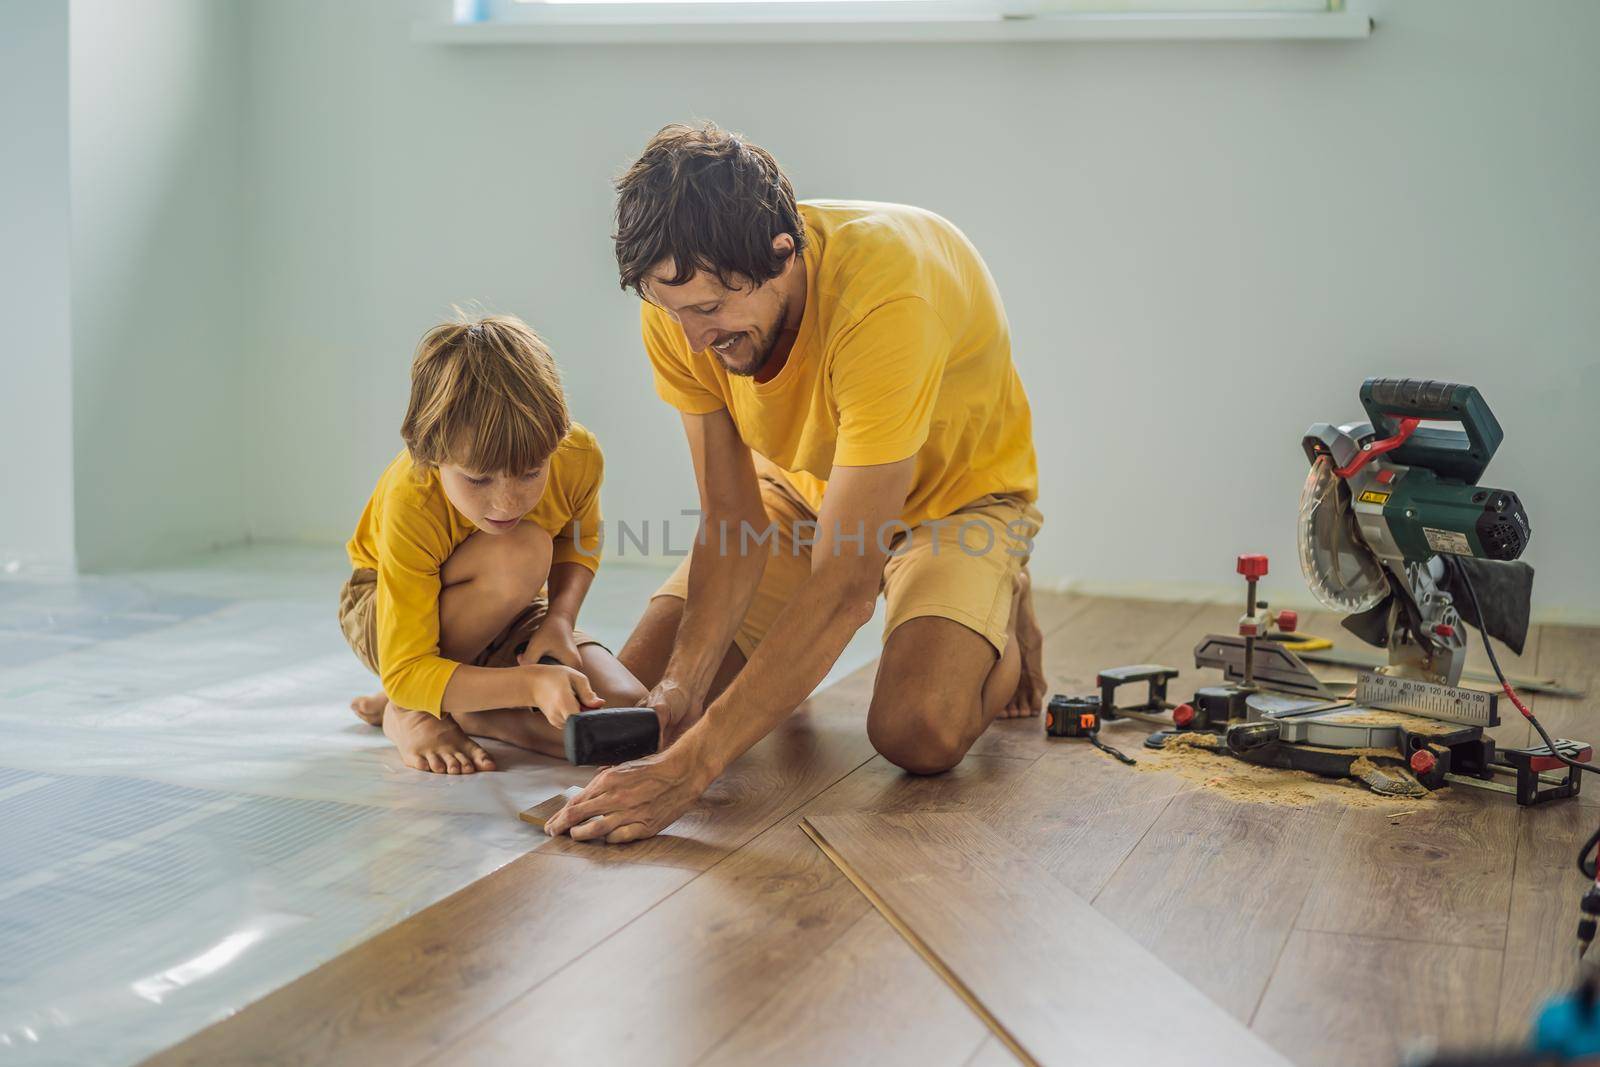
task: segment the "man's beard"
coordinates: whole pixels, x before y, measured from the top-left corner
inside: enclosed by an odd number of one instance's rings
[[[785,299],[780,305],[772,321],[766,329],[756,331],[749,337],[755,349],[755,357],[748,363],[737,366],[731,365],[713,350],[713,354],[728,373],[736,376],[755,377],[769,364],[775,352],[777,344],[782,332],[781,328],[788,316],[788,303]]]

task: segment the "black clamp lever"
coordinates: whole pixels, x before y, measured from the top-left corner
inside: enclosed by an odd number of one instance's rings
[[[1177,669],[1155,664],[1141,664],[1103,670],[1097,676],[1096,683],[1100,690],[1099,714],[1102,719],[1109,721],[1122,717],[1124,713],[1159,714],[1171,710],[1173,706],[1167,699],[1167,683],[1180,674]],[[1139,682],[1148,682],[1147,697],[1145,703],[1120,708],[1115,705],[1115,692],[1120,685]]]

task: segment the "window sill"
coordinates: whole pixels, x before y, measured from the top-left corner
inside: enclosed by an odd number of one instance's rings
[[[742,13],[696,18],[655,15],[607,16],[602,12],[565,7],[512,20],[459,23],[424,21],[413,24],[412,40],[422,43],[449,45],[566,45],[575,44],[1016,42],[1061,41],[1348,40],[1370,37],[1374,23],[1363,10],[1316,13],[1206,14],[1070,14],[1017,17],[984,16],[889,19],[767,19]]]

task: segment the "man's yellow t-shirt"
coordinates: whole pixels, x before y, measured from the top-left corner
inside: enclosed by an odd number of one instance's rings
[[[377,572],[375,612],[377,659],[385,692],[398,706],[440,715],[444,689],[459,664],[439,655],[439,602],[442,564],[477,528],[447,500],[436,469],[416,469],[408,452],[403,449],[381,476],[346,549],[352,566]],[[603,475],[603,456],[594,435],[575,422],[548,463],[549,477],[539,504],[524,517],[550,533],[554,542],[552,565],[571,561],[596,571],[601,551],[599,491]]]
[[[947,516],[988,494],[1013,494],[1031,502],[1037,497],[1037,471],[1028,402],[1011,357],[1009,328],[997,287],[975,248],[953,224],[930,212],[895,204],[826,200],[801,203],[808,241],[803,257],[807,276],[806,308],[791,353],[779,373],[767,383],[727,373],[711,351],[692,352],[681,328],[663,309],[644,302],[641,328],[660,397],[683,412],[699,414],[727,408],[746,444],[781,468],[813,509],[819,509],[832,467],[886,464],[916,456],[915,477],[901,518],[910,525]]]

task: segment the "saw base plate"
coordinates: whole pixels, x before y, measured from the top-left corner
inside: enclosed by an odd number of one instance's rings
[[[1403,712],[1367,706],[1350,701],[1320,700],[1261,691],[1246,698],[1248,721],[1272,720],[1279,723],[1281,742],[1351,749],[1392,749],[1402,756],[1407,754],[1404,737],[1410,735],[1445,744],[1464,739],[1471,728]]]

